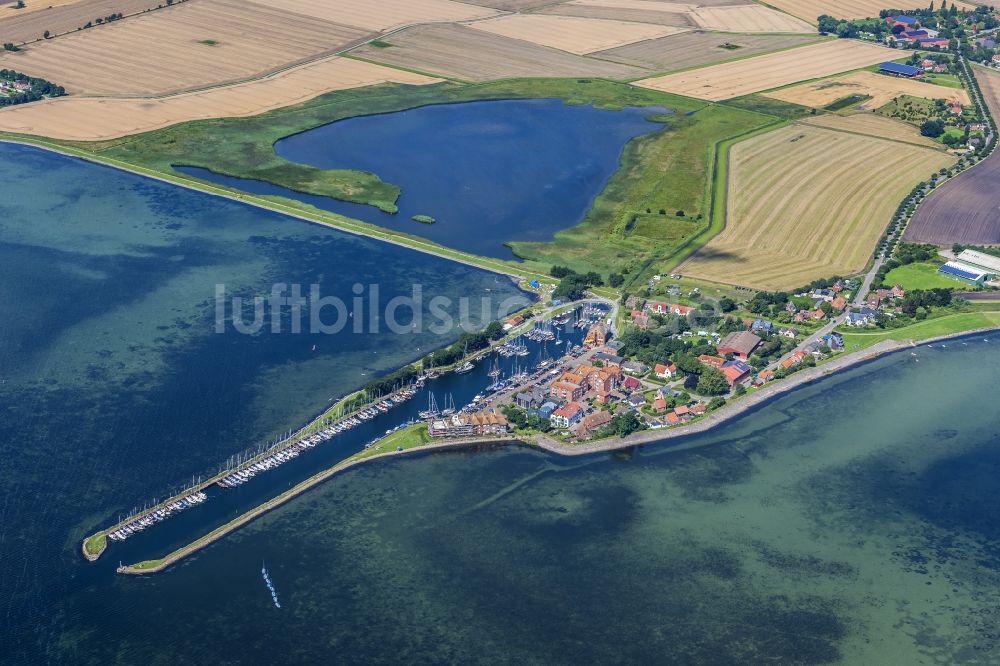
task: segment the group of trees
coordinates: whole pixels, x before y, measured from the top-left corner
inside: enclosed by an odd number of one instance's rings
[[[536,414],[529,414],[523,409],[512,404],[507,404],[500,409],[511,424],[518,430],[524,430],[528,429],[543,432],[548,432],[552,427],[549,420],[541,418]]]
[[[818,30],[821,34],[831,34],[843,38],[866,38],[876,40],[882,40],[893,34],[898,35],[906,29],[902,25],[890,26],[885,19],[891,16],[906,15],[916,18],[920,27],[936,30],[941,38],[951,40],[949,48],[954,49],[959,40],[969,35],[974,27],[978,30],[986,30],[997,27],[997,21],[988,7],[978,6],[972,11],[959,10],[953,2],[950,6],[946,0],[937,9],[932,1],[927,8],[902,10],[896,9],[887,9],[879,12],[879,17],[851,20],[839,19],[829,15],[822,15],[817,18]],[[975,51],[976,45],[971,43],[970,50]],[[965,49],[965,40],[961,40]]]
[[[45,97],[55,97],[65,95],[65,89],[41,78],[31,77],[12,70],[0,69],[0,80],[21,83],[30,85],[29,89],[25,91],[18,91],[8,95],[0,95],[0,107],[10,106],[39,100]]]
[[[564,266],[553,266],[550,272],[552,276],[561,279],[552,295],[554,299],[569,301],[579,300],[583,298],[587,289],[594,286],[602,286],[604,282],[599,274],[593,271],[581,275]],[[622,277],[620,284],[624,281]]]
[[[449,346],[432,354],[434,365],[439,366],[451,365],[462,359],[467,352],[474,352],[485,348],[494,340],[500,339],[504,334],[503,325],[497,321],[492,321],[483,331],[463,333],[456,342]],[[372,395],[383,395],[389,393],[397,387],[409,383],[419,375],[419,370],[414,366],[407,366],[386,376],[368,383],[364,386],[364,390]]]

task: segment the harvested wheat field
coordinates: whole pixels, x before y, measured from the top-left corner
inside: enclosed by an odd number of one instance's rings
[[[759,5],[746,5],[742,6],[700,7],[692,11],[693,20],[702,28],[727,32],[798,33],[813,34],[817,31],[813,26],[790,15]]]
[[[515,77],[597,77],[622,80],[637,78],[649,74],[648,70],[626,65],[580,56],[522,41],[481,32],[458,24],[421,26],[408,29],[385,38],[392,48],[382,48],[366,45],[351,53],[368,60],[469,81],[481,81]]]
[[[919,145],[944,151],[943,145],[930,138],[923,136],[915,125],[899,120],[866,112],[860,112],[847,115],[829,114],[807,118],[800,121],[805,124],[892,140]]]
[[[816,25],[818,16],[825,14],[844,19],[850,19],[878,17],[881,10],[890,8],[884,0],[837,0],[833,2],[826,0],[768,0],[767,4]],[[961,2],[954,2],[959,8],[968,9],[971,5]]]
[[[882,47],[856,41],[842,40],[829,40],[820,43],[703,68],[639,81],[635,85],[696,98],[714,101],[723,100],[771,89],[800,81],[832,75],[884,61],[887,51]]]
[[[73,4],[81,0],[46,0],[42,3],[37,2],[25,3],[25,7],[17,8],[16,0],[8,0],[0,6],[0,21],[14,17],[22,16],[50,8]]]
[[[154,96],[250,78],[319,56],[364,38],[368,34],[356,28],[346,27],[283,11],[267,5],[239,0],[191,0],[178,7],[156,11],[103,27],[36,44],[20,52],[0,56],[0,65],[45,78],[64,86],[70,93],[112,96]]]
[[[77,31],[90,21],[94,26],[87,30],[100,30],[104,27],[96,25],[96,19],[119,13],[128,16],[155,9],[163,4],[163,0],[79,0],[69,3],[55,3],[47,0],[43,3],[28,3],[34,10],[26,14],[19,12],[15,14],[5,15],[0,20],[0,41],[21,44],[42,39],[46,30],[54,36]],[[163,7],[164,10],[174,9]]]
[[[857,108],[872,110],[881,107],[900,95],[908,95],[930,99],[958,99],[965,105],[971,104],[966,90],[946,87],[911,79],[889,76],[867,71],[863,71],[842,76],[832,77],[766,93],[765,96],[808,107],[822,108],[836,101],[852,95],[864,95],[872,97]]]
[[[272,0],[267,4],[285,12],[291,12],[339,24],[353,26],[368,31],[382,32],[404,26],[422,23],[463,21],[497,15],[497,11],[490,8],[446,0]]]
[[[660,72],[698,67],[766,52],[782,50],[816,41],[819,37],[800,35],[735,35],[706,32],[698,30],[602,51],[591,54],[602,59],[645,68]]]
[[[461,0],[464,4],[468,4],[491,8],[504,11],[515,11],[530,10],[559,4],[567,0]]]
[[[682,32],[684,28],[631,22],[563,16],[526,14],[507,16],[473,23],[468,25],[477,30],[510,38],[518,39],[580,55],[637,42]]]
[[[583,18],[629,21],[633,22],[693,28],[697,27],[689,12],[685,10],[665,11],[655,8],[627,8],[567,3],[537,10],[537,14],[568,16]],[[664,4],[665,7],[672,6]]]
[[[979,164],[944,184],[930,195],[920,206],[904,232],[904,239],[913,242],[923,242],[945,245],[956,243],[969,244],[1000,245],[1000,204],[996,192],[1000,177],[1000,152],[996,151]],[[977,66],[974,70],[985,100],[995,118],[1000,117],[1000,73]]]
[[[64,97],[0,110],[0,131],[39,135],[59,139],[84,141],[108,139],[148,131],[191,120],[252,115],[306,101],[321,94],[337,90],[389,83],[424,85],[435,83],[441,80],[347,58],[333,57],[276,74],[265,79],[209,90],[156,99],[103,99]]]
[[[726,229],[679,268],[681,273],[705,279],[764,289],[790,290],[822,277],[858,273],[864,268],[900,200],[919,182],[938,169],[952,165],[956,160],[945,152],[879,139],[795,124],[734,145],[730,157],[730,175]]]

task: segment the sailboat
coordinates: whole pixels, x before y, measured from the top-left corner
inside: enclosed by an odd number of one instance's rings
[[[455,413],[456,409],[454,404],[454,400],[450,392],[446,397],[445,408],[441,412],[441,416],[449,416]]]
[[[440,373],[434,370],[434,362],[433,355],[431,355],[430,360],[430,368],[425,374],[426,379],[436,379],[440,377]]]
[[[541,370],[547,368],[552,362],[548,355],[547,351],[547,347],[544,342],[540,354],[540,362],[536,365],[536,369]]]
[[[420,418],[425,419],[430,419],[438,416],[440,412],[433,392],[429,392],[428,409],[419,413]]]
[[[467,373],[474,369],[475,365],[471,360],[467,360],[455,369],[455,374],[462,374]],[[466,342],[464,353],[463,351],[463,358],[467,356],[468,346]]]
[[[560,333],[560,329],[557,328],[556,331],[555,345],[559,346],[563,344],[563,340],[561,338]]]
[[[495,358],[492,367],[487,375],[496,381],[499,377],[501,375],[501,371],[498,358]]]

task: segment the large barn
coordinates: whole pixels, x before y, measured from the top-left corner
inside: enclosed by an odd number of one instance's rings
[[[880,72],[896,76],[911,78],[919,76],[923,74],[923,70],[917,67],[893,62],[884,62],[879,65]]]

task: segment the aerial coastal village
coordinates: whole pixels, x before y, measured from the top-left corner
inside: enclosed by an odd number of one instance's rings
[[[0,307],[0,641],[3,663],[700,664],[1000,664],[994,590],[1000,582],[1000,445],[995,400],[1000,333],[1000,10],[987,0],[601,0],[0,0]]]

